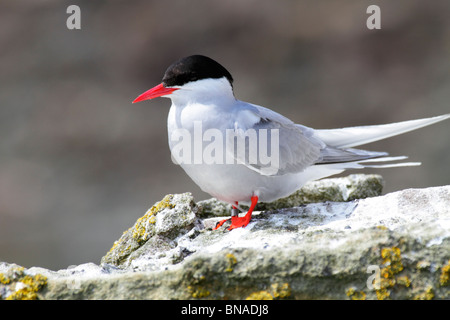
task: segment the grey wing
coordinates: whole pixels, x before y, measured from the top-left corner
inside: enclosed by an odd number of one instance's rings
[[[250,124],[243,121],[235,126],[233,137],[227,137],[228,144],[227,151],[237,162],[245,165],[251,169],[264,175],[275,176],[300,172],[306,168],[321,160],[321,150],[327,146],[318,139],[313,137],[313,130],[309,128],[294,124],[293,122],[279,114],[268,109],[253,105],[249,105],[255,109],[249,110],[258,116],[257,121]],[[245,148],[239,146],[239,140],[242,146],[245,144]]]
[[[301,172],[311,165],[357,161],[384,156],[388,153],[367,151],[356,149],[342,149],[328,146],[315,135],[315,129],[296,124],[287,118],[269,109],[255,105],[245,104],[246,109],[257,115],[256,121],[250,124],[243,121],[235,127],[233,138],[226,137],[229,143],[233,139],[232,147],[227,149],[227,153],[231,154],[236,161],[263,175],[276,176]],[[240,140],[242,145],[246,147],[238,147]]]
[[[322,159],[322,151],[326,146],[319,140],[314,138],[308,129],[294,124],[282,124],[269,120],[263,119],[254,127],[258,129],[266,129],[278,134],[278,146],[274,143],[273,151],[274,153],[274,167],[277,169],[274,175],[282,175],[301,172]]]

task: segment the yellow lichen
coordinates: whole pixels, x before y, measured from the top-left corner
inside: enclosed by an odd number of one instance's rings
[[[439,282],[441,286],[445,286],[450,285],[450,259],[447,264],[441,268],[441,273]]]
[[[397,247],[394,247],[390,248],[383,248],[381,251],[381,256],[383,259],[383,264],[388,268],[390,273],[394,274],[398,273],[403,270],[403,266],[401,260],[401,252],[399,248]]]
[[[273,300],[273,297],[269,292],[265,291],[257,291],[259,292],[254,292],[249,295],[246,299],[247,300]]]
[[[233,270],[234,265],[238,264],[237,263],[237,260],[235,256],[233,254],[229,253],[225,255],[226,256],[228,264],[226,270],[225,268],[225,272],[232,272]]]
[[[346,291],[346,294],[350,299],[355,300],[366,300],[366,294],[362,291],[357,291],[354,287],[350,288]]]
[[[123,232],[121,238],[120,238],[114,242],[112,247],[111,248],[108,252],[107,255],[111,254],[115,250],[117,246],[123,242],[123,236],[130,230],[127,230]]]
[[[403,265],[401,259],[401,250],[397,247],[393,247],[389,248],[387,247],[381,249],[381,256],[383,260],[383,267],[380,271],[380,276],[381,276],[379,289],[376,290],[377,300],[385,300],[390,298],[390,292],[389,288],[391,288],[396,284],[396,280],[395,275],[403,270]],[[401,279],[401,284],[404,285],[410,280],[406,278],[407,279]]]
[[[142,217],[138,219],[134,227],[132,234],[133,239],[140,243],[146,242],[151,235],[148,228],[148,224],[155,224],[156,220],[156,214],[160,211],[166,208],[174,208],[174,206],[171,202],[173,195],[169,194],[164,197],[161,201],[157,203],[148,210]]]
[[[409,287],[411,283],[410,279],[406,276],[400,276],[396,278],[396,282],[398,285],[402,285],[406,287]]]
[[[247,300],[264,300],[283,299],[289,297],[291,294],[291,289],[288,283],[275,283],[271,285],[271,291],[266,291],[264,290],[251,293],[246,299]]]
[[[3,274],[4,273],[0,273],[0,283],[3,284],[9,284],[11,281],[11,279]]]
[[[380,286],[383,287],[391,287],[396,284],[395,283],[394,272],[393,274],[392,269],[388,268],[382,268],[380,271],[380,275],[381,277],[380,282]]]
[[[38,299],[37,292],[47,285],[47,277],[43,276],[44,275],[37,274],[33,276],[27,275],[22,274],[15,283],[15,288],[20,287],[6,298],[6,300],[34,300]]]
[[[413,297],[413,300],[432,300],[434,297],[434,292],[432,287],[430,286],[429,285],[425,291],[425,292],[418,294]]]
[[[201,298],[206,297],[210,295],[210,292],[206,289],[202,287],[198,286],[192,287],[194,286],[188,286],[187,289],[190,294],[193,298]]]
[[[390,298],[390,291],[384,288],[382,289],[376,290],[377,299],[380,300],[385,300]]]

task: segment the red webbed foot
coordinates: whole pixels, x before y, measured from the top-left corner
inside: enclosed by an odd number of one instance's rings
[[[229,219],[226,219],[219,221],[213,229],[213,230],[217,230],[219,228],[227,221],[231,219],[232,218],[227,218]]]
[[[258,197],[256,196],[252,196],[251,199],[251,205],[247,213],[242,217],[237,216],[239,215],[235,215],[231,217],[231,226],[227,230],[232,230],[238,228],[247,226],[251,219],[252,213],[258,201]],[[217,224],[213,230],[216,230],[221,226],[227,221],[230,220],[230,219],[224,219]]]

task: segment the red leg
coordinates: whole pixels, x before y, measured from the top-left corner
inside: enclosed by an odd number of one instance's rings
[[[231,217],[231,221],[232,223],[228,230],[232,230],[233,229],[247,226],[251,219],[252,213],[258,201],[258,197],[256,196],[252,196],[251,199],[251,205],[248,211],[244,217],[234,216]]]

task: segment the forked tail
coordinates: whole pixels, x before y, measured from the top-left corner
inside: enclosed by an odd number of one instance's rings
[[[427,118],[400,122],[388,124],[365,126],[351,127],[336,129],[316,129],[314,132],[315,135],[329,146],[337,148],[349,148],[366,144],[418,129],[450,118],[450,114],[443,115],[429,118]]]

